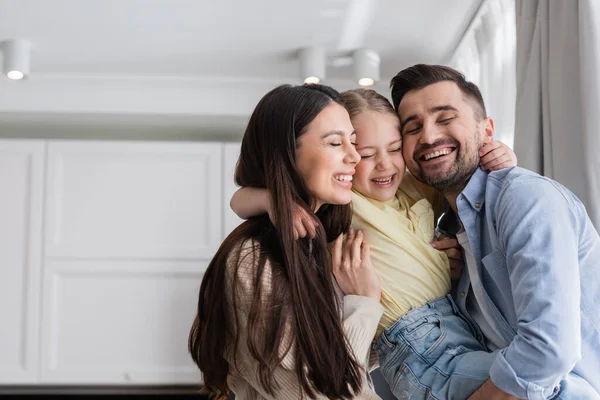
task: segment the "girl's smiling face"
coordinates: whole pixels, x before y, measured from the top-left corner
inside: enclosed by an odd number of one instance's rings
[[[398,117],[390,113],[369,110],[362,112],[355,116],[352,121],[356,132],[356,148],[362,159],[356,166],[356,172],[353,182],[353,188],[365,196],[380,201],[386,201],[394,198],[405,172],[405,164],[402,154],[402,142]]]

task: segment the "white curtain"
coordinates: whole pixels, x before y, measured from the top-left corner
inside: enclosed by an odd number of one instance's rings
[[[464,73],[467,79],[478,85],[482,93],[488,114],[495,121],[495,139],[500,140],[512,147],[514,134],[516,86],[516,36],[515,5],[514,0],[484,0],[453,55],[449,59],[448,65]]]
[[[600,8],[599,0],[516,0],[517,39],[517,101],[515,135],[515,149],[520,165],[556,180],[568,187],[583,201],[596,228],[600,228],[600,110]]]

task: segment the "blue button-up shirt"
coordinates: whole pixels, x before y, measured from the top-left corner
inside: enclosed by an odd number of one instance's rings
[[[515,167],[490,173],[478,169],[457,199],[458,215],[467,234],[477,266],[478,277],[472,280],[481,284],[472,286],[483,315],[504,342],[490,370],[490,379],[502,390],[519,398],[544,399],[551,397],[562,379],[572,372],[583,378],[600,394],[600,239],[580,201],[568,190],[557,182],[521,168]],[[466,303],[472,279],[466,269],[457,287],[457,302],[460,309],[473,322],[467,311]]]

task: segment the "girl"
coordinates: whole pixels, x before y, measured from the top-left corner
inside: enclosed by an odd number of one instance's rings
[[[411,378],[410,364],[397,364],[399,354],[382,333],[392,327],[401,319],[410,320],[410,334],[426,336],[419,328],[430,326],[422,322],[417,311],[423,307],[437,307],[445,311],[448,305],[461,335],[465,335],[465,348],[480,350],[468,324],[454,310],[452,300],[446,297],[451,287],[451,265],[461,258],[454,239],[434,242],[434,225],[444,206],[443,197],[433,189],[424,185],[405,172],[405,166],[401,151],[401,140],[398,117],[388,100],[371,90],[359,89],[341,93],[357,133],[356,148],[362,159],[356,167],[356,173],[352,181],[353,228],[362,230],[371,250],[372,259],[381,281],[381,300],[384,310],[376,335],[381,370],[395,395],[401,399],[414,382]],[[271,209],[262,189],[240,188],[231,200],[232,209],[239,215],[246,218]],[[482,168],[498,169],[516,165],[513,152],[501,143],[495,142],[481,148]],[[490,368],[484,362],[475,366],[482,371],[476,378],[460,381],[461,393],[470,393],[484,382]],[[297,236],[314,235],[311,218],[298,209],[295,221]],[[461,377],[441,378],[446,380],[446,394],[451,395]],[[460,270],[455,268],[454,277],[458,278]],[[445,344],[441,341],[435,345],[443,348]]]

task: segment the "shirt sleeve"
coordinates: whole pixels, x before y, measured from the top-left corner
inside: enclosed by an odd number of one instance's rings
[[[581,208],[577,208],[577,200],[564,192],[552,181],[539,177],[519,177],[510,182],[499,195],[496,205],[496,223],[500,249],[505,254],[517,319],[517,333],[510,345],[499,352],[490,370],[490,378],[500,389],[519,398],[545,399],[550,397],[563,376],[570,371],[581,357],[580,316],[580,287],[578,249],[578,237]]]
[[[348,295],[343,297],[343,327],[347,338],[357,360],[368,370],[370,362],[371,346],[379,321],[383,313],[383,308],[377,300],[368,297],[351,295]]]
[[[295,371],[295,359],[293,345],[287,353],[281,363],[273,372],[274,377],[279,386],[274,395],[267,394],[261,383],[258,372],[258,363],[251,354],[244,339],[240,339],[236,351],[235,357],[230,357],[231,368],[236,368],[237,375],[241,377],[257,392],[265,399],[306,399]],[[368,367],[369,350],[379,321],[383,313],[382,307],[377,300],[361,296],[344,296],[343,301],[343,327],[349,343],[357,359],[366,371]],[[244,257],[243,253],[240,258],[242,264],[238,270],[238,280],[239,284],[237,297],[238,333],[242,338],[246,337],[248,330],[248,313],[255,289],[252,284],[253,271],[255,266],[254,257]],[[380,399],[367,385],[367,379],[365,374],[362,391],[358,394],[358,398],[365,399]],[[271,267],[267,260],[262,282],[266,291],[270,290]],[[286,349],[295,339],[293,330],[288,329],[285,334],[281,346],[282,350]],[[327,399],[323,396],[318,396],[314,399]]]

